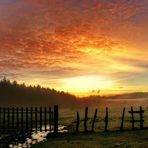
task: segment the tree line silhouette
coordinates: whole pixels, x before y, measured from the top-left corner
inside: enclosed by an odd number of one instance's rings
[[[75,96],[68,93],[66,93],[62,91],[58,91],[54,89],[46,88],[41,87],[40,85],[34,86],[27,86],[23,83],[24,84],[18,84],[17,81],[15,81],[11,82],[10,80],[5,77],[0,81],[0,104],[4,106],[26,106],[50,106],[55,104],[59,105],[63,107],[65,106],[74,107],[77,105],[77,100]]]

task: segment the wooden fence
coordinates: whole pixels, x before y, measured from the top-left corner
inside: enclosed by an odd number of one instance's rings
[[[14,108],[15,107],[9,108],[11,107],[4,108],[0,108],[0,131],[1,135],[3,133],[25,132],[40,131],[48,131],[56,133],[58,132],[58,106],[55,105],[54,108],[48,107],[43,107],[45,108],[39,107],[30,107],[22,108],[24,107],[18,108],[20,107]]]
[[[43,107],[45,108],[39,107],[34,107],[18,108],[20,107],[14,108],[15,107],[0,108],[0,134],[7,133],[23,132],[42,131],[48,131],[56,133],[58,133],[58,129],[59,115],[58,106],[56,105],[55,104],[54,108],[48,107]],[[140,124],[140,130],[141,128],[142,130],[144,121],[143,116],[144,111],[141,106],[139,110],[134,111],[132,106],[131,108],[131,111],[127,111],[131,114],[131,119],[132,120],[128,121],[132,123],[132,128],[133,130],[135,128],[134,124],[135,122],[139,122]],[[104,131],[108,131],[109,117],[109,110],[107,106],[105,110],[104,125]],[[87,132],[88,132],[88,107],[85,108],[84,125],[84,131]],[[91,132],[94,132],[94,128],[97,121],[96,122],[98,110],[96,107],[92,121],[91,130]],[[121,123],[120,130],[123,130],[124,126],[125,110],[125,108],[123,108],[123,112],[121,118]],[[80,120],[79,112],[77,112],[76,132],[79,132]],[[140,119],[138,120],[137,120],[134,118],[134,114],[139,114]]]
[[[131,111],[129,111],[127,112],[131,114],[131,120],[128,121],[132,123],[132,129],[134,130],[135,128],[134,123],[139,122],[140,124],[140,129],[143,129],[143,121],[144,123],[143,115],[144,111],[140,105],[140,110],[135,110],[134,112],[133,107],[131,107]],[[105,123],[104,127],[104,131],[108,131],[109,115],[109,111],[108,107],[106,107],[105,112],[104,123]],[[88,107],[85,108],[84,124],[84,132],[88,132],[88,123],[87,125],[88,119]],[[98,110],[97,108],[96,108],[93,119],[92,118],[91,132],[94,132],[94,126],[96,121]],[[123,130],[124,126],[125,112],[125,108],[124,106],[123,111],[121,118],[121,121],[120,130]],[[76,125],[76,132],[79,132],[80,121],[80,117],[79,112],[77,112]],[[141,119],[137,120],[134,118],[134,114],[139,114],[139,118]]]

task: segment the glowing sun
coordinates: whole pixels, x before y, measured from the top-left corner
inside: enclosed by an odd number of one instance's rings
[[[109,80],[105,77],[101,76],[80,76],[76,77],[68,78],[62,80],[63,87],[61,87],[65,90],[73,92],[87,92],[91,90],[106,89],[112,86],[113,85],[113,81]]]

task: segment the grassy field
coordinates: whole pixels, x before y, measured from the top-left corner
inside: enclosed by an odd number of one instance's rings
[[[85,108],[77,110],[60,110],[60,117],[59,124],[63,125],[68,126],[68,129],[70,132],[74,132],[76,128],[76,112],[78,111],[80,115],[80,125],[79,129],[82,133],[84,130],[84,124]],[[122,114],[123,110],[122,108],[109,108],[109,117],[108,130],[111,131],[119,130],[120,129],[121,121]],[[95,124],[95,131],[97,132],[104,131],[104,127],[105,125],[104,121],[105,115],[105,108],[99,108],[97,115],[97,118]],[[131,114],[128,113],[129,110],[130,112],[130,108],[128,106],[125,110],[124,128],[127,129],[131,129],[131,123],[128,121],[131,120]],[[88,120],[87,124],[88,126],[88,130],[91,130],[91,126],[95,110],[95,108],[89,108],[88,111]],[[144,124],[145,127],[148,127],[148,108],[143,108],[145,112],[144,111],[144,116],[143,116],[145,121]],[[139,114],[137,114],[133,117],[136,119],[140,119]],[[135,127],[139,127],[139,123],[135,123]],[[134,110],[139,110],[139,107],[134,107]]]
[[[42,143],[32,146],[32,148],[73,148],[111,148],[115,147],[132,148],[147,148],[148,146],[148,130],[140,130],[136,131],[133,131],[117,132],[110,132],[106,133],[104,132],[92,133],[88,133],[70,134],[62,135],[58,137],[54,138],[53,137],[49,138],[48,139],[45,143]]]
[[[147,148],[148,146],[148,129],[142,130],[138,130],[132,131],[131,128],[131,123],[128,121],[131,119],[131,115],[127,112],[131,109],[130,108],[126,108],[125,117],[124,127],[125,131],[120,132],[119,130],[121,122],[122,110],[122,108],[118,109],[109,109],[109,121],[108,132],[104,132],[104,125],[105,109],[103,108],[99,110],[96,121],[95,126],[95,133],[84,133],[84,125],[83,127],[84,121],[84,109],[76,110],[60,110],[60,119],[59,123],[68,127],[69,133],[64,134],[57,137],[48,137],[47,141],[43,143],[42,143],[32,146],[34,148],[87,148],[96,148],[100,147],[105,148],[109,147],[138,148],[138,147]],[[80,119],[81,121],[79,131],[80,129],[80,133],[78,134],[75,133],[76,123],[76,111],[79,111],[80,115]],[[88,130],[92,129],[91,128],[91,125],[94,112],[95,108],[90,108],[89,111]],[[144,127],[148,127],[148,112],[147,108],[144,108],[145,111],[144,116],[145,121],[144,123]],[[139,123],[135,123],[135,127],[139,128]],[[136,115],[135,118],[138,119],[140,115]],[[138,108],[134,108],[139,111],[139,106]]]

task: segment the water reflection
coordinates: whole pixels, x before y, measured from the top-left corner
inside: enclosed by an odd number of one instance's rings
[[[49,133],[53,133],[54,132],[53,129],[53,127],[51,131],[42,131],[42,132],[40,131],[36,132],[32,132],[31,134],[31,138],[26,138],[26,141],[22,144],[20,143],[16,145],[14,144],[9,144],[9,148],[29,148],[32,146],[30,145],[36,144],[41,142],[45,142],[47,140],[46,138]],[[68,132],[68,129],[67,131],[66,126],[59,125],[58,130],[59,133],[63,133]],[[47,130],[49,129],[49,125],[47,125]],[[43,130],[43,127],[42,128]]]

